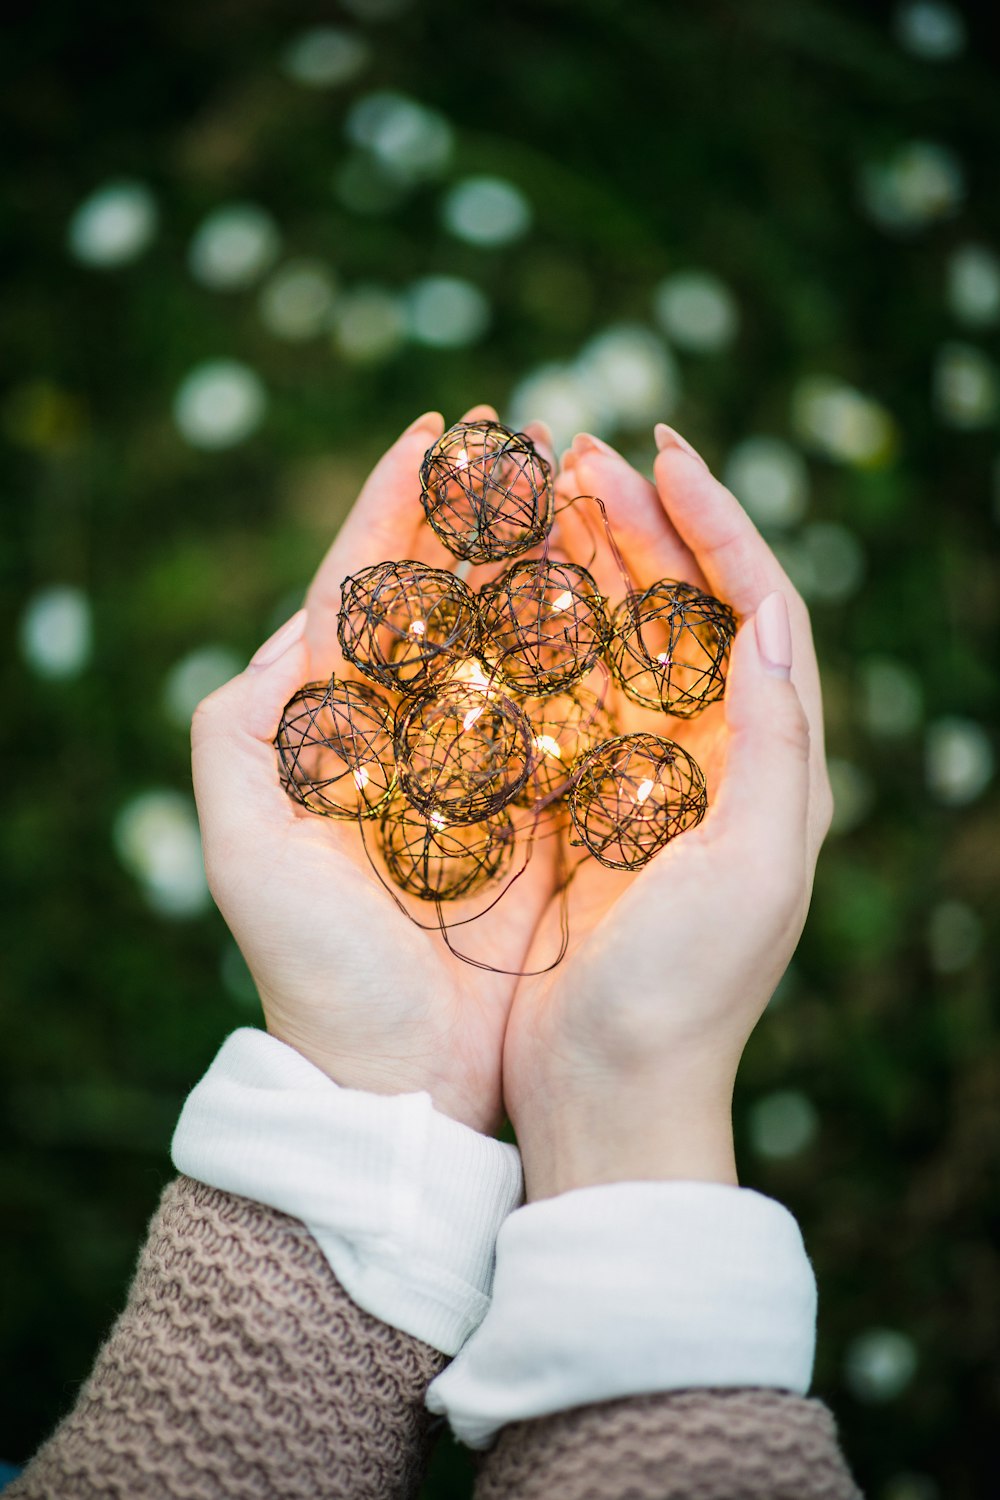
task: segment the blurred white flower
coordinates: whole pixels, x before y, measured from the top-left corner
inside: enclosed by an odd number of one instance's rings
[[[886,409],[873,399],[835,377],[818,375],[802,379],[794,390],[792,401],[792,422],[802,440],[831,459],[863,467],[878,465],[891,456],[896,444],[897,432],[893,419]]]
[[[518,187],[503,179],[491,176],[476,176],[460,180],[449,189],[443,201],[441,213],[444,226],[455,236],[469,243],[485,247],[500,247],[521,238],[530,228],[533,216],[530,203]]]
[[[448,276],[436,276],[420,279],[409,288],[405,300],[408,329],[411,339],[431,347],[458,348],[472,344],[485,332],[490,320],[490,306],[487,298],[479,288],[466,280]]]
[[[919,677],[908,666],[887,657],[869,657],[860,664],[860,675],[863,712],[868,729],[874,735],[887,738],[912,732],[920,723],[923,710],[923,692]]]
[[[216,290],[239,290],[253,284],[274,261],[280,251],[281,237],[273,218],[263,209],[251,203],[238,203],[218,207],[205,218],[193,237],[188,251],[188,262],[192,275],[204,285]]]
[[[209,907],[210,899],[203,863],[198,825],[192,800],[172,790],[153,790],[135,797],[124,806],[116,817],[113,830],[114,845],[124,866],[139,882],[150,905],[163,916],[177,917],[196,915]]]
[[[799,1154],[811,1144],[818,1132],[819,1120],[815,1107],[806,1095],[796,1090],[780,1090],[764,1096],[751,1106],[748,1118],[749,1135],[752,1147],[760,1156],[777,1160],[789,1158]]]
[[[69,250],[76,259],[88,266],[109,269],[124,265],[136,259],[152,241],[158,225],[158,210],[151,191],[143,183],[128,179],[118,179],[104,184],[81,203],[71,217],[67,234]]]
[[[347,360],[356,363],[374,363],[389,357],[399,349],[406,333],[406,314],[401,300],[386,289],[372,285],[361,285],[342,295],[334,307],[334,345]]]
[[[925,770],[928,787],[937,800],[948,806],[963,806],[975,800],[989,784],[994,774],[995,762],[993,746],[985,729],[975,721],[956,716],[939,718],[928,726],[925,750]]]
[[[174,420],[182,436],[194,447],[208,450],[223,449],[241,443],[257,428],[265,412],[267,401],[265,390],[256,373],[243,363],[233,360],[217,360],[200,364],[182,381],[174,400]]]
[[[844,1372],[847,1385],[858,1399],[872,1404],[890,1400],[901,1394],[912,1381],[918,1362],[916,1346],[909,1336],[897,1330],[875,1327],[858,1334],[850,1342],[845,1353]]]
[[[936,407],[941,418],[950,425],[965,430],[978,429],[992,424],[1000,404],[1000,380],[995,364],[979,349],[966,344],[950,343],[940,350],[934,368],[934,395]]]
[[[303,31],[293,38],[283,52],[281,61],[283,69],[290,78],[306,87],[317,88],[332,87],[349,82],[361,72],[370,60],[371,50],[367,40],[355,33],[333,26],[322,26]]]
[[[804,528],[798,536],[775,544],[775,549],[793,582],[805,599],[811,602],[841,603],[856,593],[863,579],[866,565],[864,552],[858,539],[845,527],[837,523],[815,522]]]
[[[851,832],[865,820],[875,803],[875,790],[871,778],[866,771],[852,762],[831,756],[828,760],[828,771],[834,804],[834,811],[830,830],[832,835],[841,835]]]
[[[739,309],[733,294],[719,278],[709,272],[689,271],[670,276],[660,283],[654,294],[654,309],[656,317],[666,333],[677,346],[699,352],[715,352],[728,347],[736,336],[739,323]]]
[[[946,61],[958,56],[966,44],[966,29],[964,19],[954,7],[939,0],[911,0],[897,7],[894,25],[896,35],[902,47],[914,55],[928,61]]]
[[[453,149],[453,134],[450,124],[441,114],[400,93],[384,90],[365,95],[351,107],[346,120],[346,130],[350,141],[370,151],[388,169],[406,181],[420,181],[438,176],[448,165]]]
[[[90,660],[92,645],[91,605],[83,591],[73,586],[52,586],[39,591],[29,601],[20,620],[20,640],[22,656],[39,677],[55,680],[67,679],[79,674]]]
[[[329,271],[319,262],[300,260],[289,262],[274,272],[261,290],[259,302],[260,316],[268,330],[280,338],[292,341],[302,341],[322,333],[329,327],[335,298],[335,283]]]
[[[981,946],[983,931],[982,921],[969,906],[955,899],[947,899],[936,905],[930,915],[927,934],[932,967],[941,975],[958,972],[972,961]]]
[[[523,378],[511,392],[507,419],[514,430],[520,430],[533,420],[543,420],[551,429],[556,450],[561,450],[569,446],[577,432],[586,430],[600,435],[604,418],[595,401],[593,392],[573,367],[553,363],[540,367]]]
[[[340,203],[353,213],[368,216],[389,214],[402,203],[416,185],[403,179],[380,163],[369,151],[359,149],[351,152],[338,166],[333,177],[333,186]]]
[[[168,718],[180,728],[188,728],[195,709],[203,699],[241,671],[244,664],[229,647],[218,645],[208,645],[194,650],[179,660],[168,672],[163,688],[163,705]]]
[[[992,326],[1000,320],[1000,261],[994,251],[983,245],[966,244],[953,251],[947,263],[947,302],[953,314],[964,323],[974,327]]]
[[[675,360],[661,339],[650,330],[640,325],[622,324],[610,327],[587,342],[574,364],[574,371],[605,422],[613,427],[638,428],[666,418],[672,411],[678,398],[679,378]]]
[[[964,198],[964,177],[961,165],[954,153],[937,143],[914,141],[902,146],[885,159],[868,163],[862,170],[859,187],[862,204],[876,224],[887,230],[902,233],[916,231],[936,221],[953,217]]]
[[[739,442],[730,453],[725,468],[725,482],[757,524],[763,527],[787,527],[801,520],[807,508],[809,483],[807,467],[801,455],[781,439],[764,436],[752,436]]]

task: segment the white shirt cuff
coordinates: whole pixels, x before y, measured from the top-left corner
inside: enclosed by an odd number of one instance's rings
[[[472,1447],[485,1447],[503,1425],[583,1405],[645,1393],[705,1387],[772,1387],[804,1394],[810,1382],[815,1342],[816,1284],[795,1219],[781,1205],[753,1191],[710,1183],[620,1183],[578,1190],[518,1209],[499,1230],[493,1300],[484,1321],[454,1362],[428,1387],[429,1410],[446,1415],[455,1434]]]
[[[427,1092],[387,1096],[341,1088],[293,1049],[261,1031],[248,1028],[232,1033],[185,1104],[172,1142],[172,1157],[177,1170],[210,1185],[266,1204],[304,1221],[346,1291],[364,1310],[451,1356],[481,1322],[489,1304],[496,1237],[501,1223],[522,1198],[522,1179],[518,1151],[436,1112]]]

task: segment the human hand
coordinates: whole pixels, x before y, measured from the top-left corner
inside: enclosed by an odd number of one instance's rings
[[[284,706],[301,685],[342,669],[336,633],[342,579],[364,566],[389,558],[412,558],[448,567],[452,562],[423,520],[417,475],[422,454],[443,431],[443,418],[433,412],[413,423],[378,463],[312,582],[304,610],[262,647],[246,670],[200,704],[193,722],[193,774],[210,888],[256,980],[269,1032],[292,1046],[342,1086],[388,1094],[427,1090],[440,1110],[481,1131],[493,1130],[501,1119],[501,1051],[515,980],[507,975],[476,969],[451,955],[438,932],[419,929],[400,911],[370,866],[357,825],[317,816],[294,804],[279,784],[273,741]],[[552,886],[547,851],[542,848],[492,911],[459,932],[462,951],[514,970],[519,968]],[[482,905],[474,900],[452,903],[448,919],[459,920]],[[433,921],[433,907],[413,901],[411,908],[422,922]],[[491,407],[476,407],[462,420],[497,419]],[[545,429],[527,429],[547,454]]]
[[[655,488],[606,445],[582,435],[562,463],[561,495],[599,494],[633,579],[641,589],[663,577],[685,579],[716,594],[745,617],[732,649],[725,699],[689,723],[651,714],[621,699],[614,704],[624,732],[642,729],[676,738],[688,748],[706,773],[711,808],[702,824],[673,841],[643,869],[630,876],[585,858],[569,888],[570,947],[564,962],[550,974],[521,981],[510,1016],[504,1048],[504,1098],[521,1147],[529,1199],[601,1182],[675,1178],[736,1182],[731,1125],[731,1092],[743,1047],[793,953],[805,919],[816,860],[833,808],[824,759],[820,686],[806,606],[734,497],[712,477],[701,458],[666,427],[659,427]],[[615,603],[625,590],[607,549],[600,549],[590,568]],[[540,925],[535,943],[547,947],[560,917],[555,900]],[[579,522],[577,509],[561,512],[559,524],[567,544]],[[583,562],[585,539],[578,534],[576,550]]]

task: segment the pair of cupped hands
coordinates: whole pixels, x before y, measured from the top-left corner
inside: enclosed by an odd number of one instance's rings
[[[273,739],[285,704],[302,684],[342,671],[336,620],[344,577],[383,559],[415,558],[447,567],[454,564],[423,520],[417,473],[423,453],[443,433],[443,417],[429,412],[406,429],[374,469],[309,588],[305,607],[259,649],[246,670],[201,703],[193,722],[193,770],[209,885],[256,981],[268,1029],[344,1087],[388,1094],[428,1091],[437,1109],[480,1132],[494,1132],[507,1112],[517,1134],[529,1200],[615,1181],[680,1179],[736,1183],[731,1124],[732,1089],[743,1048],[791,957],[805,920],[817,854],[830,822],[831,799],[824,758],[820,686],[807,609],[747,515],[685,440],[661,423],[656,428],[655,485],[599,439],[580,434],[557,468],[557,501],[583,494],[600,496],[635,587],[666,578],[685,579],[730,603],[742,621],[731,652],[725,698],[691,722],[670,720],[615,701],[622,733],[640,727],[681,740],[706,772],[710,808],[702,824],[674,840],[636,874],[610,870],[586,858],[560,899],[551,841],[537,843],[528,867],[488,914],[455,932],[456,946],[497,970],[524,971],[525,978],[472,966],[451,955],[438,932],[416,927],[394,903],[372,869],[357,826],[306,813],[279,785]],[[613,604],[625,590],[609,548],[592,542],[604,528],[581,529],[579,505],[556,518],[559,545],[585,563]],[[540,974],[559,950],[562,899],[568,899],[569,947],[561,964]],[[547,428],[534,423],[526,430],[556,469]],[[448,911],[449,921],[475,911],[474,898]],[[493,408],[480,406],[462,420],[497,419]],[[413,903],[425,924],[433,909]]]

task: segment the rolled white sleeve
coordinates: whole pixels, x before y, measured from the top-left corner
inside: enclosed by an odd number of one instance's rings
[[[446,1415],[455,1434],[472,1447],[486,1447],[503,1425],[582,1405],[640,1394],[698,1387],[771,1387],[804,1394],[810,1383],[815,1343],[816,1283],[795,1219],[781,1205],[753,1191],[710,1183],[620,1183],[579,1190],[518,1209],[500,1228],[492,1303],[485,1319],[454,1362],[430,1385],[427,1403],[432,1411]]]
[[[348,1294],[365,1310],[449,1355],[457,1351],[481,1321],[489,1304],[497,1230],[523,1195],[518,1151],[436,1112],[428,1093],[385,1096],[341,1088],[294,1050],[262,1031],[246,1028],[232,1034],[186,1102],[173,1139],[172,1156],[178,1171],[210,1185],[266,1204],[304,1221]]]

